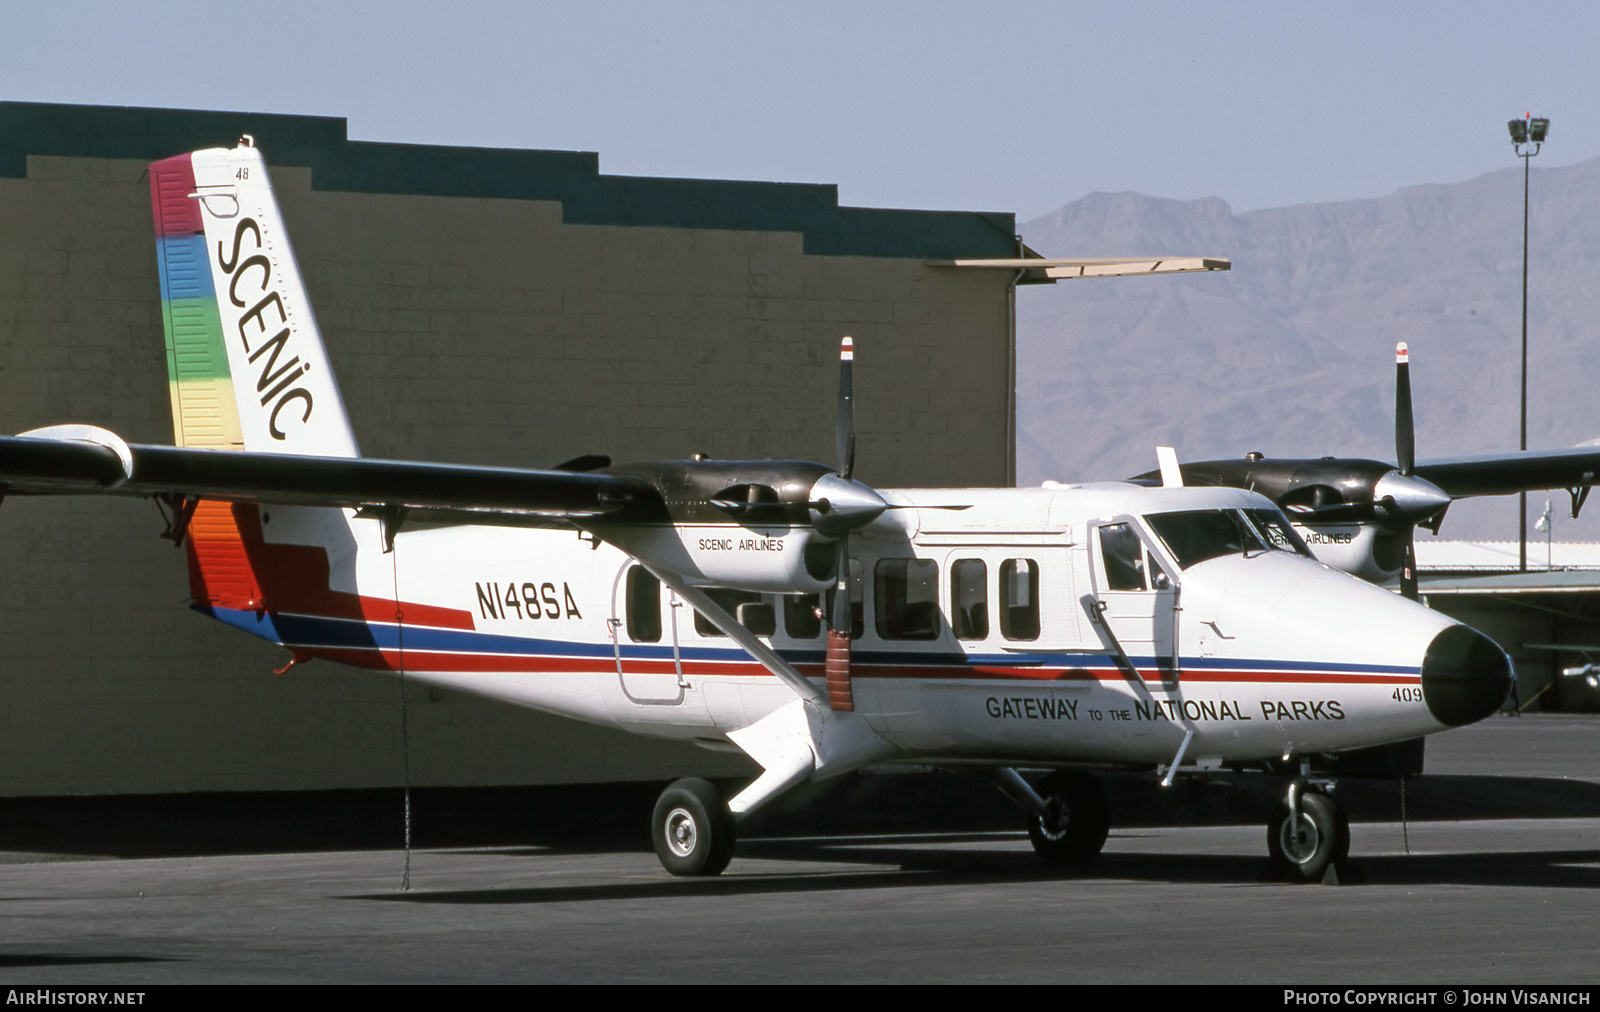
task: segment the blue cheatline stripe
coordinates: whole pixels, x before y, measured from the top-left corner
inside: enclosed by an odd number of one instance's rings
[[[281,644],[310,648],[399,649],[399,628],[392,624],[372,624],[361,620],[253,612],[194,605],[194,609],[251,634]],[[528,656],[609,658],[615,655],[612,644],[513,636],[407,625],[404,635],[405,648],[420,652]],[[870,651],[856,649],[852,655],[854,664],[881,666],[978,667],[1042,667],[1080,670],[1114,668],[1116,663],[1109,654],[1067,653],[1015,654],[965,654],[954,652]],[[1342,672],[1364,674],[1416,674],[1419,669],[1405,666],[1182,658],[1184,669],[1198,671]],[[748,662],[752,660],[740,647],[683,647],[678,655],[685,661]],[[622,644],[621,655],[632,660],[672,660],[674,651],[670,645]],[[793,664],[816,664],[825,661],[825,651],[816,649],[779,649],[780,656]],[[1129,658],[1140,668],[1153,668],[1171,658],[1142,656]]]
[[[1300,661],[1283,661],[1219,658],[1193,658],[1183,657],[1182,662],[1184,668],[1198,670],[1293,670],[1379,674],[1417,674],[1420,670],[1419,666]],[[1155,664],[1168,658],[1139,659],[1138,663]]]

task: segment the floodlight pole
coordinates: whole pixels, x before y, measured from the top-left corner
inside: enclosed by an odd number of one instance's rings
[[[1528,350],[1527,327],[1528,295],[1529,205],[1530,159],[1539,153],[1549,120],[1540,120],[1536,139],[1529,143],[1531,117],[1525,117],[1522,121],[1514,120],[1509,124],[1516,156],[1524,160],[1524,199],[1521,334],[1520,409],[1519,450],[1527,451],[1527,396]],[[1519,492],[1519,571],[1527,571],[1527,491]],[[1525,144],[1530,150],[1524,151]]]

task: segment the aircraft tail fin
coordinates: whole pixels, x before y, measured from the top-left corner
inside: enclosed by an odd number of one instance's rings
[[[152,163],[150,176],[175,437],[177,445],[355,458],[359,452],[261,155],[247,137],[234,149],[206,149]]]

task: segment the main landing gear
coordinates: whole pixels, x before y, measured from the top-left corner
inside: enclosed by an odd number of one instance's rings
[[[1108,837],[1110,818],[1106,795],[1094,775],[1076,771],[1054,771],[1033,788],[1012,770],[992,771],[999,785],[1026,807],[1028,835],[1037,854],[1048,863],[1081,864],[1094,860]],[[665,870],[676,876],[716,876],[726,869],[732,858],[736,839],[734,820],[718,788],[704,779],[681,779],[664,789],[653,810],[651,835],[654,848]],[[1289,882],[1324,882],[1347,858],[1350,844],[1349,821],[1338,802],[1295,778],[1267,823],[1267,840],[1272,869],[1277,876]]]
[[[1110,819],[1106,796],[1097,778],[1086,772],[1058,771],[1031,786],[1012,770],[990,770],[990,777],[1027,811],[1028,836],[1037,854],[1046,861],[1061,864],[1081,864],[1094,860],[1107,839]],[[1347,860],[1350,842],[1349,820],[1338,803],[1315,786],[1308,787],[1306,780],[1295,778],[1267,822],[1268,849],[1274,874],[1285,881],[1301,883],[1337,881],[1330,876]]]
[[[1347,859],[1350,842],[1348,819],[1340,806],[1328,796],[1305,788],[1300,780],[1290,782],[1285,800],[1280,802],[1268,823],[1267,841],[1273,871],[1280,877],[1291,882],[1327,882],[1329,873]]]
[[[735,840],[733,818],[717,787],[704,779],[681,779],[668,786],[658,798],[652,816],[652,843],[661,863],[674,876],[716,876],[726,869],[733,855]]]
[[[1058,771],[1045,778],[1036,790],[1045,803],[1045,813],[1029,812],[1027,819],[1028,834],[1036,853],[1047,862],[1069,864],[1086,863],[1093,860],[1103,848],[1108,834],[1110,820],[1108,803],[1099,782],[1090,774],[1072,771]]]

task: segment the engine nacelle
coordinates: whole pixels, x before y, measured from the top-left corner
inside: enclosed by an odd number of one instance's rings
[[[839,540],[871,523],[891,507],[875,490],[817,463],[804,461],[726,461],[698,459],[686,461],[660,461],[609,468],[605,472],[646,480],[658,490],[661,500],[658,516],[625,525],[611,525],[597,517],[588,528],[648,565],[680,574],[696,583],[770,593],[819,593],[833,584],[838,568]]]
[[[1374,583],[1383,583],[1398,577],[1404,561],[1404,535],[1385,530],[1383,525],[1353,523],[1312,527],[1295,524],[1295,528],[1319,560],[1330,566]]]
[[[832,586],[837,564],[836,542],[819,537],[810,527],[779,526],[759,527],[728,524],[685,524],[681,525],[629,529],[608,533],[607,539],[644,563],[681,574],[696,583],[770,593],[819,593]]]

